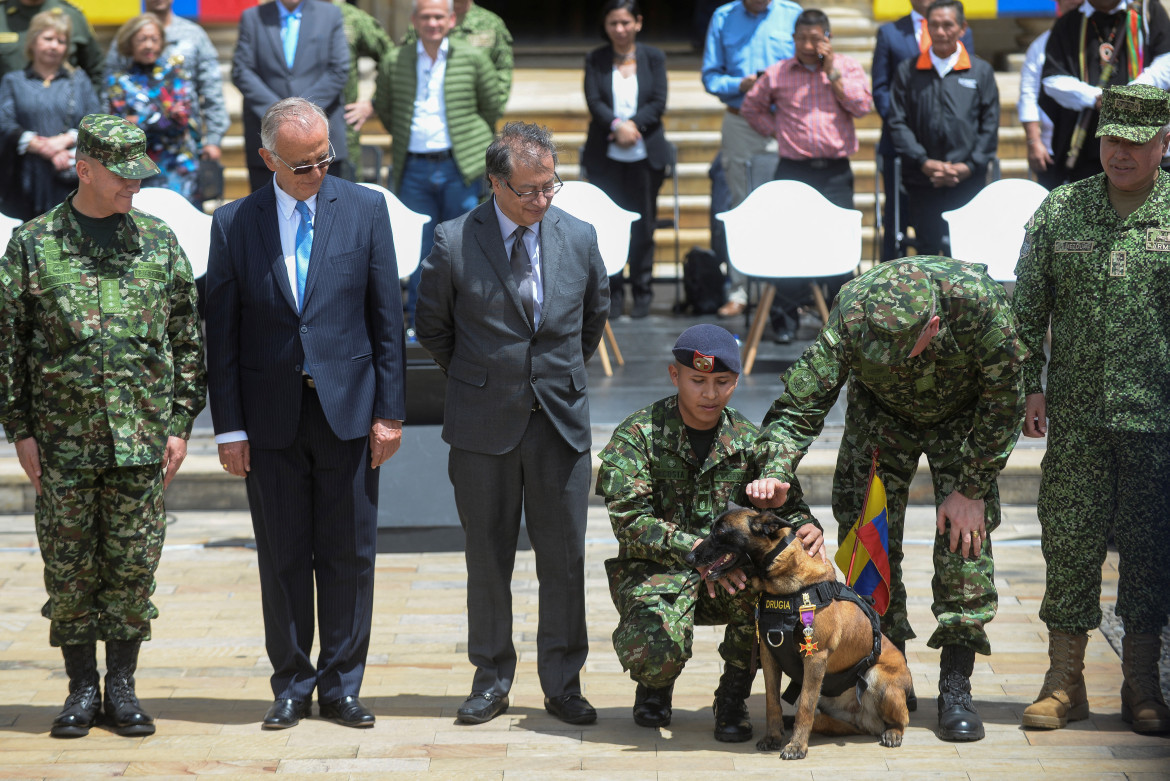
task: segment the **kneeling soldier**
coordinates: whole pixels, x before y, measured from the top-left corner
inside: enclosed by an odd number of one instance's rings
[[[699,325],[685,330],[672,349],[676,361],[667,368],[677,393],[636,412],[619,425],[602,454],[596,493],[605,498],[619,546],[618,556],[605,562],[611,593],[621,618],[612,638],[620,661],[637,684],[633,717],[640,726],[661,727],[670,724],[673,686],[691,654],[694,624],[727,626],[719,652],[726,666],[714,698],[716,740],[741,743],[753,737],[746,704],[754,676],[751,661],[756,595],[746,588],[747,576],[739,569],[718,583],[701,586],[704,572],[685,563],[685,557],[709,533],[713,521],[731,501],[746,504],[745,485],[758,475],[753,449],[757,428],[728,404],[735,389],[741,367],[738,344],[730,333],[715,325]],[[800,528],[797,533],[812,556],[821,551],[824,535],[801,498],[800,486],[793,480],[779,515]]]

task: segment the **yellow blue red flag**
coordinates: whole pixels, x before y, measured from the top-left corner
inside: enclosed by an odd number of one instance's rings
[[[888,608],[890,599],[890,571],[888,553],[888,525],[885,487],[876,473],[877,452],[875,452],[863,511],[836,553],[835,560],[838,566],[846,576],[846,583],[859,594],[873,596],[875,609],[883,616]]]

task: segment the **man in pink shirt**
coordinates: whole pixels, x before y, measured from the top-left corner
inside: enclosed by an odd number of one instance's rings
[[[843,208],[853,208],[853,175],[848,157],[859,150],[853,119],[872,111],[873,103],[864,69],[854,58],[832,52],[829,18],[819,9],[806,9],[796,18],[794,36],[796,56],[771,65],[744,98],[740,113],[759,134],[777,138],[779,159],[774,178],[801,181],[813,187],[829,201]],[[803,279],[777,283],[777,299],[784,316],[774,306],[772,318],[776,342],[789,343],[797,326],[796,309],[803,301],[807,285]],[[829,301],[850,275],[824,280]]]

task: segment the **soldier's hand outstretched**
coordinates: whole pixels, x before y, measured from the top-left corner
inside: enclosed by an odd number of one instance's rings
[[[752,504],[761,509],[773,509],[782,507],[786,502],[790,485],[775,478],[760,478],[753,481],[746,486],[746,494]]]
[[[949,549],[952,553],[959,552],[965,558],[976,558],[980,555],[986,537],[985,522],[985,503],[983,499],[970,499],[957,490],[946,497],[937,512],[937,530],[940,535],[945,534],[948,522],[950,527],[949,540]]]
[[[33,486],[37,496],[41,496],[41,480],[42,470],[39,455],[39,447],[35,438],[29,437],[17,441],[15,445],[20,465],[28,476]]]

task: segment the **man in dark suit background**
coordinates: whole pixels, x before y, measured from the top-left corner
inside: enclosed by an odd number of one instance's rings
[[[262,724],[268,730],[290,727],[309,714],[315,689],[323,716],[353,727],[372,727],[374,716],[358,699],[371,630],[379,468],[399,447],[404,406],[404,335],[398,278],[388,214],[381,194],[325,174],[332,161],[326,116],[318,106],[298,97],[274,103],[261,122],[261,155],[274,177],[254,194],[220,208],[213,217],[208,276],[207,336],[213,420],[223,468],[245,478],[260,570],[267,653],[274,669],[271,682],[275,699]],[[316,665],[312,660],[315,583],[320,650]]]
[[[528,123],[508,123],[486,152],[486,169],[493,196],[490,202],[436,228],[434,249],[424,261],[416,317],[417,338],[448,375],[442,438],[450,445],[449,475],[466,541],[469,659],[476,668],[471,692],[456,716],[463,723],[483,723],[505,711],[518,660],[512,637],[511,580],[522,508],[536,560],[539,583],[538,671],[547,711],[570,724],[594,722],[596,711],[581,694],[580,673],[588,652],[584,596],[584,540],[590,480],[590,429],[585,364],[600,342],[608,312],[608,281],[593,227],[550,205],[561,183],[555,172],[556,148],[548,130]]]
[[[245,10],[240,17],[238,41],[232,60],[232,81],[242,94],[245,148],[251,188],[253,193],[270,181],[271,175],[259,152],[260,123],[268,108],[279,100],[290,97],[301,97],[321,105],[328,117],[329,131],[334,147],[334,161],[328,173],[338,176],[348,158],[344,113],[344,89],[348,78],[349,54],[341,12],[330,3],[317,0],[276,0]]]
[[[886,261],[896,257],[893,193],[896,183],[894,179],[894,161],[896,156],[892,138],[886,127],[890,106],[890,91],[898,66],[905,60],[918,57],[930,48],[931,40],[925,24],[925,14],[932,0],[911,0],[911,14],[879,26],[872,62],[872,94],[875,106],[882,120],[882,133],[877,152],[882,162],[883,190],[886,196],[883,211],[884,234],[881,260]],[[969,27],[960,39],[968,54],[974,54],[973,37]],[[905,231],[907,210],[904,202],[902,209],[901,230]]]

